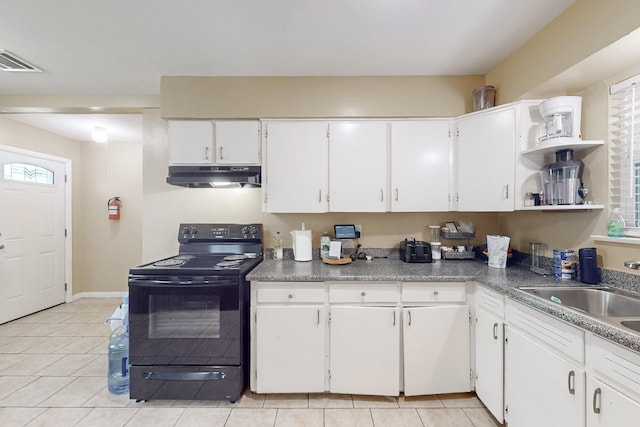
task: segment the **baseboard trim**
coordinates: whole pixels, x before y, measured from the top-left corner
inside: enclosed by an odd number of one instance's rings
[[[73,301],[80,299],[87,298],[122,298],[129,294],[126,292],[81,292],[73,295]]]

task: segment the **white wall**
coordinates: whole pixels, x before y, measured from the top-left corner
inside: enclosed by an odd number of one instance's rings
[[[105,144],[82,143],[82,175],[81,180],[82,217],[79,222],[74,222],[74,233],[80,233],[80,263],[84,266],[73,292],[126,292],[128,288],[127,281],[128,269],[141,263],[142,251],[142,142],[122,142],[111,140]],[[120,220],[109,220],[107,213],[107,200],[118,195],[122,202],[121,215]]]

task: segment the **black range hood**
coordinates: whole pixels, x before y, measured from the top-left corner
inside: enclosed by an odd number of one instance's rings
[[[169,166],[169,175],[166,180],[169,184],[192,188],[218,188],[241,187],[261,187],[261,166],[221,166],[187,165],[180,166]]]

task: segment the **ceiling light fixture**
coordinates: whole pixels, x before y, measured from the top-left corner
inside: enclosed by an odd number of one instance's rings
[[[101,143],[105,143],[108,139],[108,134],[105,128],[103,127],[95,126],[91,134],[92,139],[96,142]]]

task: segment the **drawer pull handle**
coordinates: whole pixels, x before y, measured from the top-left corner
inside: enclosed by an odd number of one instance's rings
[[[496,341],[498,338],[498,324],[496,321],[493,326],[493,337]]]
[[[410,311],[406,312],[408,313],[408,326],[411,326],[412,320],[411,316],[411,312]]]
[[[362,297],[365,297],[366,296],[366,292],[362,291],[361,294]]]
[[[437,296],[439,294],[438,290],[434,290],[436,291],[433,291],[433,295]]]
[[[593,409],[594,414],[599,414],[601,409],[600,410],[601,390],[600,388],[596,388],[594,391],[592,403]]]
[[[574,372],[573,370],[569,372],[568,377],[568,388],[569,394],[574,395],[575,393],[575,370]]]
[[[320,325],[320,309],[318,309],[317,312],[317,325]]]
[[[396,313],[394,309],[393,314],[393,326],[397,325],[396,324]]]
[[[293,297],[292,293],[291,295],[290,293],[288,296],[288,299],[292,299]]]

